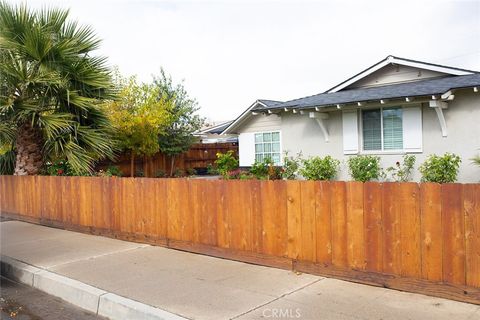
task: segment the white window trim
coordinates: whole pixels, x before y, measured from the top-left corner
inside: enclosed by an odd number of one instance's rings
[[[283,153],[282,138],[282,134],[281,130],[271,130],[269,131],[263,131],[253,132],[254,144],[254,148],[255,148],[256,143],[255,140],[255,136],[256,134],[271,133],[279,133],[279,139],[280,147],[279,151],[280,155],[280,161],[279,166],[283,165]],[[254,150],[254,154],[256,160],[256,158],[257,152]]]
[[[368,108],[361,108],[358,116],[359,118],[358,122],[359,122],[358,128],[359,128],[360,143],[359,154],[366,155],[403,155],[408,153],[403,149],[399,149],[393,150],[391,149],[387,150],[383,150],[384,146],[383,129],[383,109],[394,108],[402,108],[402,134],[404,129],[403,122],[403,109],[406,107],[403,105],[394,105],[390,106],[380,106]],[[381,144],[382,150],[364,150],[363,124],[363,110],[375,110],[380,108],[381,112]]]

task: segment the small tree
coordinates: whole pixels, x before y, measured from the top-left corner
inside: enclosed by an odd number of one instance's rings
[[[119,100],[110,102],[108,108],[111,120],[116,130],[119,144],[122,149],[130,153],[130,175],[134,177],[134,167],[135,157],[140,156],[151,156],[158,152],[160,148],[159,144],[158,137],[163,131],[168,122],[169,113],[168,112],[171,108],[171,103],[160,95],[160,89],[156,86],[152,84],[139,84],[134,76],[127,79],[120,77],[117,72],[117,85],[119,92]]]
[[[159,76],[154,77],[154,85],[158,88],[161,99],[170,102],[170,107],[168,110],[168,124],[160,135],[158,140],[161,153],[162,152],[171,158],[170,176],[174,171],[175,157],[189,150],[192,144],[198,140],[194,135],[194,132],[198,131],[202,126],[204,122],[203,118],[196,114],[199,109],[198,104],[195,99],[190,98],[182,83],[174,85],[170,76],[166,75],[165,71],[161,68]]]

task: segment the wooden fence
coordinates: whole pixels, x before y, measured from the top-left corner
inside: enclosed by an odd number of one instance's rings
[[[32,176],[28,177],[0,176],[0,208],[3,214],[27,221],[110,236],[265,265],[274,266],[408,291],[421,293],[480,304],[480,184],[444,184],[281,181],[227,181],[217,180]]]
[[[231,150],[238,156],[238,143],[222,143],[200,144],[194,144],[187,152],[175,157],[174,168],[185,171],[189,169],[201,168],[205,170],[208,165],[212,165],[217,158],[216,153],[225,153]],[[160,172],[169,174],[171,167],[171,158],[162,153],[158,153],[150,157],[136,157],[134,163],[134,172],[137,176],[140,172],[146,177],[156,177]],[[130,176],[131,162],[130,155],[124,154],[118,157],[117,161],[113,162],[106,161],[99,164],[96,169],[106,169],[111,165],[118,166],[124,177]]]

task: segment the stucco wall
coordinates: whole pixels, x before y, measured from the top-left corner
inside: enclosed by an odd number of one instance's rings
[[[249,121],[241,125],[237,130],[239,133],[252,132],[258,132],[278,130],[281,128],[281,123],[282,119],[279,115],[275,114],[266,115],[262,114],[259,114],[251,117]]]
[[[455,99],[449,103],[448,109],[444,110],[448,131],[448,137],[442,137],[440,126],[435,111],[426,104],[422,104],[423,128],[423,152],[416,154],[417,158],[416,169],[431,153],[442,154],[446,152],[452,152],[457,154],[462,158],[462,162],[459,175],[459,182],[480,182],[480,168],[472,164],[470,159],[480,152],[480,94],[474,93],[472,89],[464,90],[455,92]],[[305,115],[286,113],[281,114],[282,118],[281,125],[283,150],[293,154],[301,151],[304,156],[310,156],[317,155],[321,156],[330,155],[342,161],[339,179],[344,180],[350,180],[346,163],[347,156],[343,155],[342,126],[342,114],[339,110],[329,114],[330,118],[327,122],[330,138],[330,142],[325,142],[322,131],[316,122]],[[385,168],[393,165],[402,158],[402,154],[387,155],[382,154],[382,166]],[[417,182],[421,177],[419,171],[415,170],[414,178]]]

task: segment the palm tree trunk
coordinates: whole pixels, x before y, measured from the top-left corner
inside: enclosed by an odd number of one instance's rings
[[[16,159],[14,175],[35,175],[39,173],[43,163],[42,149],[43,141],[42,134],[38,128],[33,128],[29,123],[25,123],[19,127],[16,140]]]

